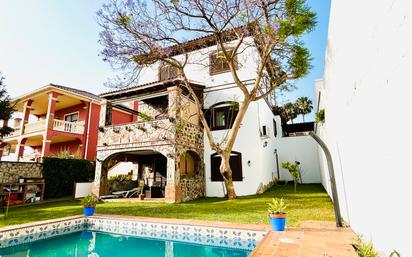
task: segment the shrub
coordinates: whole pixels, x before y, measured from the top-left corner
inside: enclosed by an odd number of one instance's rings
[[[128,190],[136,186],[137,182],[132,180],[132,176],[130,175],[115,175],[117,176],[109,177],[108,180],[109,189],[112,191],[121,191]]]
[[[45,180],[45,198],[55,198],[69,196],[73,195],[73,186],[75,182],[88,182],[93,180],[94,176],[94,163],[87,160],[71,159],[63,159],[51,157],[43,157],[43,176]]]
[[[315,120],[318,124],[319,123],[323,124],[325,121],[325,109],[320,109],[315,115]]]
[[[269,206],[267,210],[268,210],[269,215],[282,214],[284,214],[287,207],[287,206],[283,198],[273,198],[271,203],[268,203],[268,207]]]
[[[95,207],[99,202],[99,198],[96,196],[92,194],[89,195],[85,197],[81,200],[81,205],[83,205],[85,207]]]
[[[357,253],[358,253],[359,257],[378,257],[380,256],[376,250],[375,250],[371,241],[367,242],[366,242],[359,236],[356,241],[354,245]]]
[[[296,161],[294,162],[296,163],[285,162],[281,164],[281,167],[288,170],[292,177],[294,181],[294,192],[296,192],[296,190],[297,184],[300,178],[300,166],[299,168],[300,163]]]

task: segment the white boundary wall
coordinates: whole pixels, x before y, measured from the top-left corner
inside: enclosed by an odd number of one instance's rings
[[[332,152],[342,213],[345,219],[357,233],[364,235],[368,239],[372,239],[376,247],[386,255],[394,249],[400,252],[401,256],[412,256],[411,235],[412,189],[411,185],[412,175],[410,166],[412,138],[412,121],[410,117],[412,89],[410,80],[412,63],[412,1],[403,1],[349,0],[345,1],[332,1],[325,71],[323,81],[317,81],[317,87],[321,92],[321,107],[326,109],[326,122],[317,132],[326,142]],[[323,184],[330,191],[326,167],[323,162]]]

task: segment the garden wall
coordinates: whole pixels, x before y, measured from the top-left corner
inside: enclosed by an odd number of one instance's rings
[[[38,163],[26,162],[6,162],[2,161],[4,162],[0,162],[0,183],[2,183],[17,182],[19,177],[42,177],[42,164]]]

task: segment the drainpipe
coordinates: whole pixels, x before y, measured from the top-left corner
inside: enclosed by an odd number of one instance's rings
[[[336,183],[332,159],[330,152],[323,140],[312,131],[310,131],[309,134],[321,147],[323,151],[325,154],[328,166],[329,175],[331,184],[332,196],[336,220],[336,225],[337,227],[341,227],[343,226],[338,197]]]
[[[280,180],[280,172],[279,167],[278,156],[277,149],[275,149],[274,152],[276,160],[277,175],[278,180]]]
[[[92,104],[93,104],[91,100],[89,103],[88,117],[87,132],[86,136],[86,140],[85,145],[86,143],[85,150],[85,154],[84,158],[86,161],[88,152],[89,138],[90,126],[91,110]]]

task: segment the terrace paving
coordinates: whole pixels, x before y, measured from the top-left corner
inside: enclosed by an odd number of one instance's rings
[[[337,228],[333,222],[313,221],[305,221],[300,224],[300,227],[296,228],[289,228],[284,232],[276,232],[270,231],[258,246],[254,250],[249,257],[358,257],[352,245],[356,234],[349,227],[341,228]]]

